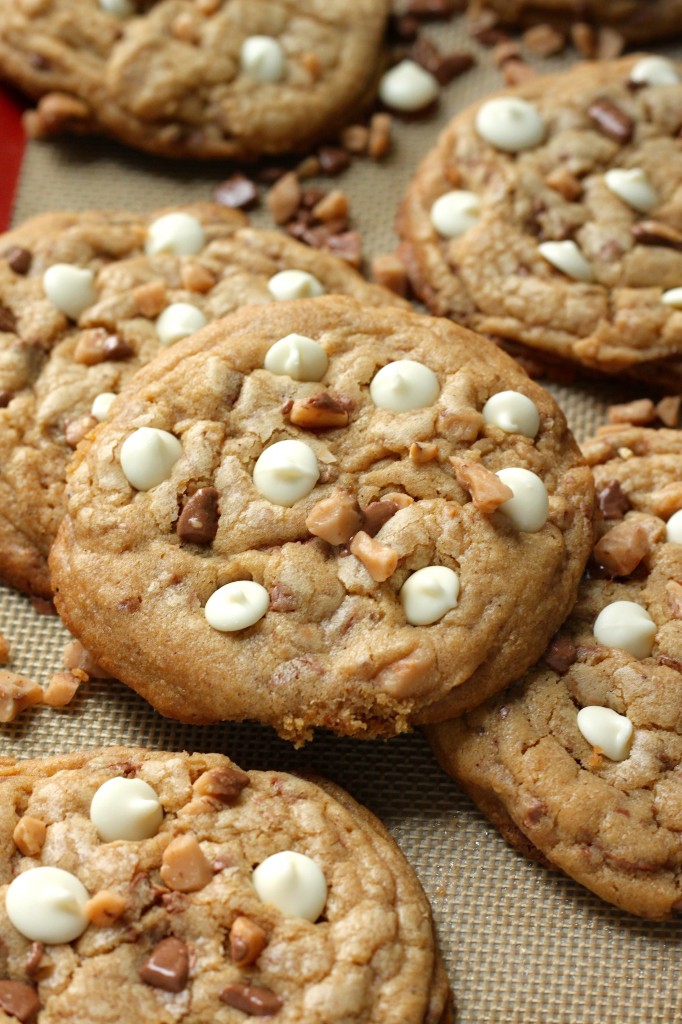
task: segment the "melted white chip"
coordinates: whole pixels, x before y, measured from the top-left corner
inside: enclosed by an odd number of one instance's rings
[[[512,153],[535,147],[541,143],[545,135],[545,124],[536,107],[525,100],[515,97],[500,97],[489,100],[480,106],[476,115],[476,128],[479,136],[499,150]]]
[[[538,432],[540,424],[540,418],[538,409],[535,403],[526,396],[518,392],[509,390],[500,392],[490,398],[485,404],[482,411],[483,418],[487,424],[496,426],[508,433],[519,433],[530,438],[535,438]]]
[[[136,13],[136,9],[130,0],[99,0],[100,6],[103,10],[117,17],[122,18],[129,17]]]
[[[537,247],[544,259],[567,276],[575,280],[588,282],[593,280],[594,276],[591,266],[577,245],[573,240],[551,241],[542,243]]]
[[[682,543],[682,509],[674,513],[668,520],[666,526],[666,538],[668,542]]]
[[[315,276],[305,271],[294,269],[288,269],[277,273],[268,281],[268,289],[275,299],[280,300],[319,297],[325,293],[324,287]]]
[[[620,600],[607,605],[599,614],[594,624],[593,630],[596,640],[602,645],[622,650],[639,659],[648,657],[651,653],[657,629],[656,625],[644,608],[634,602]]]
[[[48,268],[43,275],[43,287],[48,298],[56,308],[70,318],[76,321],[84,310],[95,303],[97,299],[97,293],[94,286],[94,275],[92,270],[68,264],[57,263]]]
[[[422,568],[407,578],[400,591],[400,598],[408,623],[418,626],[432,624],[442,618],[445,614],[456,606],[459,593],[459,579],[456,573],[448,567],[436,565]]]
[[[61,869],[46,866],[31,869],[20,874],[11,883],[6,894],[6,910],[11,923],[24,936],[33,941],[49,944],[68,943],[79,937],[86,929],[89,922],[85,912],[85,906],[89,898],[89,893],[75,875]]]
[[[615,168],[606,172],[604,176],[605,183],[610,190],[628,205],[637,212],[646,213],[654,209],[658,202],[658,196],[642,168],[625,169]]]
[[[241,630],[252,626],[264,616],[269,606],[270,600],[268,591],[261,585],[252,581],[245,580],[231,582],[216,590],[207,601],[205,608],[205,616],[209,624],[215,629],[222,632],[232,632]]]
[[[320,472],[316,456],[312,450],[306,443],[296,440],[284,440],[271,445],[262,452],[255,465],[253,473],[253,481],[260,494],[274,504],[290,507],[313,490],[319,478]]]
[[[397,412],[405,412],[413,409],[428,407],[436,401],[440,391],[439,381],[435,373],[425,365],[413,360],[403,359],[389,363],[380,369],[373,378],[370,385],[370,395],[375,406]]]
[[[274,38],[263,35],[255,35],[245,39],[242,45],[240,55],[240,64],[242,73],[261,83],[274,83],[283,80],[286,68],[286,58],[281,44]]]
[[[104,843],[118,840],[139,841],[155,836],[163,820],[163,809],[155,790],[142,779],[115,777],[102,784],[94,794],[90,808],[90,817]]]
[[[152,222],[148,228],[145,252],[149,256],[164,252],[168,252],[180,255],[192,255],[198,253],[204,246],[206,242],[206,236],[202,225],[195,217],[183,212],[174,212],[163,216]]]
[[[379,95],[383,103],[394,109],[407,112],[420,110],[432,103],[439,94],[440,86],[435,76],[412,60],[405,59],[383,75],[379,85]]]
[[[181,339],[187,337],[199,330],[207,324],[207,319],[201,310],[189,303],[179,302],[166,307],[155,322],[156,331],[160,342],[163,346],[168,346]]]
[[[660,299],[664,304],[672,306],[676,308],[682,308],[682,286],[664,291]]]
[[[675,67],[671,61],[663,57],[657,56],[647,56],[636,62],[630,73],[630,81],[636,84],[647,85],[675,85],[681,80]]]
[[[480,214],[479,197],[473,192],[462,190],[452,190],[442,195],[433,203],[430,213],[431,221],[436,230],[442,237],[449,238],[459,237],[475,224]]]
[[[581,709],[577,715],[578,728],[584,737],[592,746],[597,747],[609,758],[614,761],[623,761],[629,756],[633,735],[633,726],[630,720],[611,709],[599,706],[588,706]]]
[[[532,533],[540,531],[546,522],[549,511],[549,502],[547,490],[542,480],[534,472],[521,468],[511,467],[497,471],[498,478],[513,491],[513,496],[498,507],[498,511],[506,515],[519,531]]]
[[[110,392],[103,392],[96,396],[92,404],[91,411],[91,415],[101,422],[107,419],[113,403],[117,394]]]
[[[314,923],[323,911],[327,898],[327,886],[324,874],[316,862],[306,855],[291,851],[283,851],[269,857],[254,869],[252,878],[255,889],[261,900],[274,906],[287,917],[301,918]]]
[[[321,380],[328,368],[328,358],[326,352],[317,342],[305,336],[294,333],[286,336],[273,344],[267,351],[264,362],[265,369],[274,374],[281,375],[287,375],[298,381],[317,382]]]
[[[170,477],[173,466],[182,454],[182,446],[179,440],[169,432],[157,428],[143,427],[131,433],[121,445],[120,461],[123,472],[130,484],[139,491],[146,491],[152,489]]]

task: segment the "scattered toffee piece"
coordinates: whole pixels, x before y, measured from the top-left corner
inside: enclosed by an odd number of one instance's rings
[[[229,941],[230,945],[230,953],[233,960],[238,967],[244,967],[252,965],[266,946],[268,941],[267,933],[261,926],[244,916],[239,916],[235,920],[230,931]]]
[[[598,491],[597,496],[599,507],[605,518],[610,519],[622,518],[631,507],[630,501],[627,495],[622,489],[618,480],[612,480],[607,483],[604,488]]]
[[[283,1005],[282,1000],[275,993],[268,989],[236,983],[226,986],[219,994],[220,1000],[230,1006],[252,1016],[266,1016],[276,1013]]]
[[[177,525],[177,535],[181,542],[205,545],[212,543],[217,533],[220,512],[218,507],[219,493],[214,487],[204,487],[196,491],[186,502],[179,517]]]
[[[16,274],[25,275],[30,269],[32,262],[32,253],[27,249],[17,246],[13,246],[3,254],[10,267]]]
[[[30,986],[24,983],[3,979],[0,983],[0,1007],[5,1013],[18,1019],[23,1024],[33,1024],[40,1008],[40,1003],[35,990]]]
[[[545,662],[549,668],[561,675],[565,674],[576,659],[576,650],[574,642],[569,636],[559,634],[553,638],[543,657]]]
[[[270,610],[284,613],[294,611],[298,606],[298,599],[295,593],[281,583],[276,583],[271,587],[269,592],[270,598]]]
[[[189,962],[186,944],[175,937],[165,938],[155,946],[151,954],[139,971],[141,980],[152,987],[175,993],[182,991],[186,987],[189,971]]]
[[[15,333],[17,324],[16,317],[12,310],[1,304],[0,305],[0,332],[4,332]]]
[[[351,162],[351,157],[348,151],[339,147],[324,146],[319,149],[317,153],[322,170],[326,175],[335,176],[347,169]]]
[[[232,208],[250,209],[258,205],[259,199],[258,191],[254,182],[241,173],[236,173],[219,184],[213,191],[213,198],[218,204]]]
[[[680,416],[680,412],[682,405],[682,396],[666,396],[659,401],[656,405],[656,412],[658,417],[665,426],[672,428],[679,426]]]
[[[634,129],[634,123],[629,116],[611,101],[605,98],[601,98],[594,101],[588,109],[588,115],[602,133],[618,143],[624,144],[631,140]]]
[[[371,503],[362,511],[362,530],[373,538],[391,517],[399,510],[399,506],[391,500],[381,500]]]
[[[304,429],[313,430],[333,429],[347,426],[349,421],[348,403],[325,392],[307,398],[295,400],[288,414],[291,422]]]
[[[203,796],[211,797],[225,803],[233,803],[250,783],[249,774],[236,767],[225,766],[220,768],[211,769],[203,773],[196,781],[193,787],[196,792]]]

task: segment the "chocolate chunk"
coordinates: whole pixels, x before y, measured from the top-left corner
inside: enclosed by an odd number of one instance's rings
[[[620,143],[626,143],[631,140],[634,129],[634,122],[628,115],[608,99],[601,98],[594,101],[588,109],[589,116],[603,134]]]
[[[51,62],[44,56],[36,52],[32,52],[27,55],[27,61],[33,69],[40,71],[48,71],[52,66]]]
[[[413,42],[417,37],[420,30],[420,24],[418,19],[412,15],[391,15],[389,22],[389,34],[404,42]]]
[[[115,334],[107,336],[104,340],[102,345],[103,361],[120,361],[128,358],[134,355],[134,349],[124,340]]]
[[[242,174],[237,173],[222,182],[214,189],[213,196],[214,200],[221,205],[232,208],[250,209],[258,204],[259,200],[258,190],[254,182]]]
[[[631,503],[627,495],[622,489],[620,483],[616,480],[609,481],[597,494],[599,507],[605,518],[610,519],[623,518],[624,514],[631,508]]]
[[[38,972],[45,948],[43,943],[37,941],[32,943],[25,962],[24,969],[29,978],[34,977]]]
[[[181,542],[209,545],[214,540],[217,532],[219,519],[219,492],[213,487],[199,488],[187,501],[179,517],[177,527],[177,533]]]
[[[230,1006],[252,1016],[264,1016],[276,1013],[282,1006],[282,1000],[271,990],[264,988],[235,983],[227,986],[219,993],[220,1000]]]
[[[8,391],[0,391],[0,408],[6,408],[14,396],[12,392]]]
[[[223,803],[232,803],[237,800],[240,794],[250,783],[249,774],[236,767],[224,767],[211,769],[203,773],[194,783],[193,788],[199,795],[216,799]]]
[[[351,158],[349,152],[339,147],[324,146],[319,149],[317,154],[320,161],[321,168],[324,173],[330,176],[336,176],[346,169],[351,164]]]
[[[408,0],[405,10],[406,15],[424,19],[449,19],[456,11],[465,9],[466,4],[465,0]]]
[[[560,675],[564,675],[576,659],[576,648],[574,642],[569,636],[563,635],[557,635],[552,640],[544,655],[544,660],[548,667]]]
[[[298,606],[298,599],[295,593],[282,584],[276,583],[270,590],[270,610],[284,613],[294,611]]]
[[[24,275],[29,271],[32,261],[32,253],[27,249],[17,246],[13,246],[2,254],[15,274]]]
[[[0,983],[0,1007],[5,1013],[18,1019],[23,1024],[31,1024],[35,1019],[40,1008],[40,1003],[35,990],[29,985],[19,982],[3,979]]]
[[[633,237],[637,243],[647,245],[657,245],[682,251],[682,234],[671,226],[652,220],[646,220],[634,224],[631,229]]]
[[[17,324],[15,314],[8,308],[0,303],[0,332],[6,332],[15,333]]]
[[[373,538],[388,520],[398,511],[399,507],[396,503],[390,500],[381,500],[369,504],[362,513],[362,530]]]
[[[165,938],[155,946],[151,954],[139,971],[142,981],[153,987],[176,993],[181,991],[186,987],[189,971],[189,962],[186,944],[176,937]]]

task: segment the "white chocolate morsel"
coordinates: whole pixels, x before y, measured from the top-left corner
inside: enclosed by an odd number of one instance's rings
[[[415,572],[407,578],[400,591],[400,598],[407,621],[414,626],[429,625],[439,620],[449,611],[456,607],[459,593],[459,579],[456,573],[446,566],[435,565],[425,567]]]
[[[478,133],[484,140],[503,152],[515,153],[540,145],[545,135],[545,124],[536,107],[525,100],[515,97],[500,97],[489,100],[480,106],[476,116],[476,128]]]
[[[383,75],[379,85],[379,95],[383,103],[394,109],[407,112],[420,110],[432,103],[438,96],[440,89],[439,83],[435,76],[412,60],[405,59]]]
[[[306,855],[292,851],[283,851],[269,857],[255,868],[252,877],[253,883],[260,900],[276,907],[283,915],[315,922],[323,911],[327,898],[328,891],[324,874],[316,862]]]
[[[59,868],[45,866],[26,870],[13,880],[6,893],[6,910],[11,923],[22,935],[30,940],[50,944],[68,943],[82,935],[89,923],[84,907],[91,896],[76,876]]]
[[[253,481],[260,494],[274,504],[290,507],[313,490],[319,478],[320,472],[316,456],[313,451],[306,443],[296,440],[284,440],[271,445],[262,452],[255,465],[253,473]]]
[[[380,369],[373,378],[370,385],[370,395],[375,407],[388,409],[394,412],[404,412],[433,405],[441,391],[438,378],[432,370],[423,364],[413,360],[405,359],[389,363]]]
[[[103,392],[96,396],[92,404],[91,411],[91,415],[101,422],[107,419],[113,403],[117,394],[110,392]]]
[[[206,236],[202,225],[196,218],[189,214],[182,212],[175,212],[163,216],[152,222],[148,228],[145,252],[149,256],[164,252],[173,253],[179,255],[190,255],[197,254],[204,246],[206,242]]]
[[[433,204],[430,213],[431,221],[438,234],[446,238],[453,238],[461,236],[475,224],[480,215],[480,206],[478,194],[463,190],[452,190],[440,196]]]
[[[322,346],[308,337],[294,333],[281,338],[268,349],[264,362],[264,368],[275,375],[287,375],[298,381],[319,382],[326,372],[328,365],[328,357]]]
[[[668,520],[666,526],[666,540],[669,542],[682,543],[682,509],[674,513]]]
[[[621,715],[609,708],[598,706],[588,706],[581,709],[577,715],[577,726],[584,737],[592,746],[597,747],[609,758],[614,761],[624,761],[629,755],[634,731],[632,723],[627,717]]]
[[[73,320],[77,320],[84,310],[95,303],[97,299],[97,293],[94,286],[94,274],[92,270],[68,264],[57,263],[51,266],[43,273],[43,286],[47,297],[58,310]]]
[[[662,302],[667,305],[682,309],[682,286],[666,290],[661,297]]]
[[[216,590],[207,601],[205,608],[205,616],[210,626],[221,632],[233,632],[248,628],[260,620],[266,614],[270,601],[269,594],[265,587],[253,581],[244,580],[229,583]]]
[[[680,81],[680,77],[675,67],[671,61],[661,56],[646,56],[637,61],[630,73],[629,80],[633,83],[643,85],[674,85]]]
[[[535,403],[526,396],[518,392],[507,390],[492,396],[484,405],[482,412],[485,423],[496,426],[508,433],[519,433],[530,438],[535,438],[538,432],[540,424],[540,418],[538,409]]]
[[[129,483],[138,490],[145,491],[152,489],[170,477],[173,466],[182,454],[182,445],[174,435],[164,430],[150,427],[141,427],[128,436],[121,446],[120,458],[121,468]]]
[[[519,531],[531,533],[538,532],[546,523],[549,511],[549,502],[547,490],[542,480],[535,473],[522,468],[508,467],[497,472],[497,477],[513,491],[513,497],[499,505],[498,511],[507,516]]]
[[[164,346],[168,346],[196,332],[207,324],[207,319],[201,310],[189,303],[179,302],[170,305],[160,314],[155,323],[156,330],[160,343]]]
[[[646,610],[635,602],[620,600],[607,605],[598,615],[593,628],[594,635],[599,644],[622,650],[639,659],[647,658],[651,653],[657,629],[656,625]]]
[[[122,18],[131,16],[137,11],[131,0],[99,0],[100,6],[103,10],[117,17]]]
[[[151,838],[156,835],[163,820],[164,814],[162,806],[154,789],[142,779],[135,778],[115,777],[102,784],[94,794],[90,807],[90,818],[103,842],[112,842],[117,840],[138,841]]]
[[[275,83],[281,81],[284,77],[286,69],[286,58],[282,47],[278,40],[264,35],[254,35],[245,39],[242,45],[240,53],[240,62],[241,72],[261,83]]]
[[[544,259],[567,276],[578,281],[591,282],[594,278],[593,269],[577,245],[573,240],[564,240],[562,241],[550,241],[542,243],[538,246],[538,250]]]
[[[278,300],[288,300],[300,298],[314,298],[325,294],[325,289],[318,279],[313,275],[305,271],[294,269],[290,269],[277,272],[268,282],[268,288],[273,297]]]
[[[645,172],[640,168],[625,169],[621,168],[613,168],[605,173],[604,178],[606,186],[624,202],[637,212],[646,213],[654,209],[658,202],[658,195],[647,178]]]

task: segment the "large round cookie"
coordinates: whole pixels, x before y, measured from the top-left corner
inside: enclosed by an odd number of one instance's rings
[[[0,577],[14,586],[48,597],[51,593],[46,558],[61,517],[65,469],[76,443],[97,421],[90,412],[97,395],[118,392],[129,377],[178,333],[185,333],[244,304],[272,301],[269,281],[282,270],[295,269],[313,274],[324,290],[347,292],[368,303],[402,302],[389,292],[368,283],[339,259],[310,249],[278,233],[249,229],[243,214],[208,203],[146,214],[105,211],[45,214],[0,237]],[[53,298],[59,302],[85,288],[84,309],[64,314],[46,292],[45,273],[57,263],[73,269],[61,272]],[[283,283],[286,295],[311,286],[309,279]],[[88,285],[72,273],[91,272]]]
[[[627,41],[640,42],[670,36],[682,28],[682,0],[470,0],[469,8],[472,15],[477,16],[483,11],[493,11],[499,18],[501,23],[515,26],[540,23],[548,23],[569,29],[575,22],[588,22],[615,28]]]
[[[285,1024],[308,1024],[339,1020],[370,1024],[446,1024],[451,1018],[448,984],[436,946],[429,905],[418,880],[382,823],[337,786],[277,772],[242,771],[225,756],[110,748],[41,760],[1,763],[0,844],[4,853],[0,878],[0,1016],[43,1024],[90,1024],[95,1021],[141,1024],[184,1021],[188,1024],[230,1024],[265,1015]],[[64,888],[75,884],[76,898],[64,899]]]
[[[68,481],[68,512],[50,558],[56,604],[68,627],[104,668],[139,691],[162,713],[186,721],[253,718],[272,725],[284,736],[300,742],[317,726],[368,736],[394,734],[415,722],[440,720],[495,693],[536,659],[571,606],[591,541],[592,480],[554,400],[491,344],[450,323],[395,309],[374,309],[341,296],[244,309],[165,352],[136,377],[107,420],[77,451]],[[299,365],[293,363],[290,335],[302,336]],[[485,420],[482,411],[493,395],[503,409]],[[385,407],[399,397],[400,411]]]
[[[387,0],[330,0],[322,5],[313,0],[162,0],[152,4],[138,0],[51,0],[47,3],[21,3],[5,0],[0,3],[0,75],[39,100],[38,109],[26,122],[34,136],[65,131],[108,134],[132,146],[163,155],[211,158],[252,158],[260,154],[303,150],[337,131],[369,99],[379,75],[382,37],[389,6]]]
[[[611,427],[583,447],[593,468],[603,517],[592,564],[581,586],[575,609],[538,664],[516,687],[463,718],[430,728],[429,737],[439,760],[513,844],[529,855],[546,859],[606,900],[641,917],[663,919],[682,911],[682,790],[679,777],[682,760],[682,527],[682,434],[678,431]],[[617,715],[602,721],[606,707]],[[631,602],[606,612],[616,602]]]
[[[465,110],[454,118],[417,172],[409,188],[399,216],[404,255],[415,290],[433,312],[450,317],[497,339],[527,346],[543,357],[575,361],[593,370],[656,379],[670,387],[682,381],[682,150],[678,141],[682,120],[682,68],[664,59],[635,56],[613,62],[579,64],[567,72],[537,79]]]

